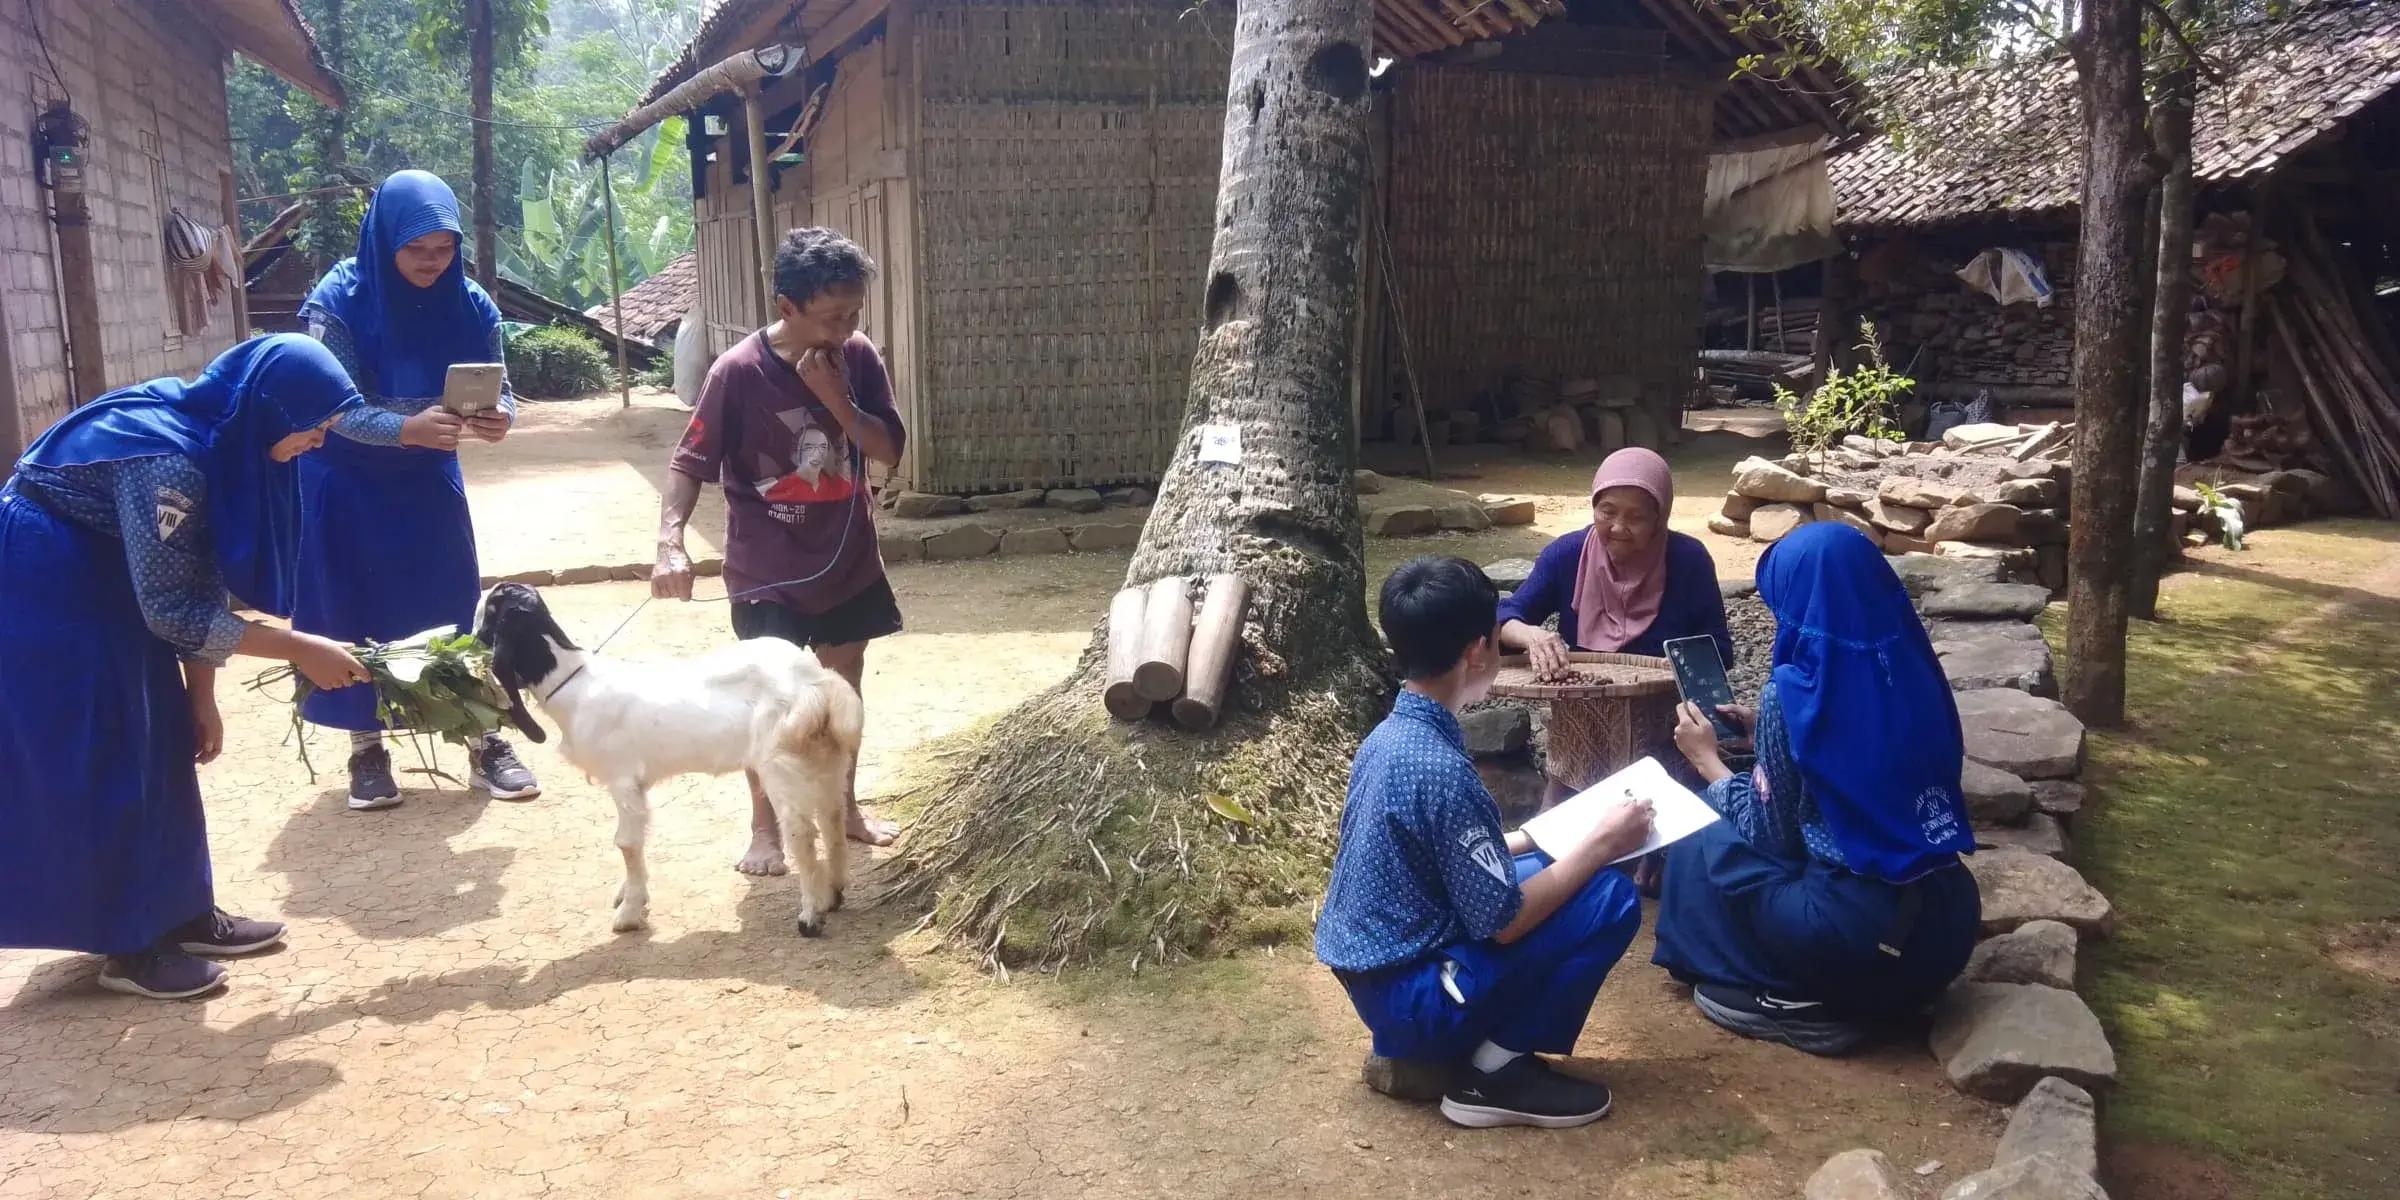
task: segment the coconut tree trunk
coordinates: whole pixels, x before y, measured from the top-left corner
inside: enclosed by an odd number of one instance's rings
[[[2141,388],[2151,329],[2138,268],[2150,176],[2141,73],[2141,0],[2086,0],[2075,44],[2086,134],[2074,357],[2077,437],[2074,455],[2065,703],[2088,724],[2111,727],[2122,721],[2126,678],[2127,582],[2132,568],[2130,550],[2147,397]]]
[[[1367,616],[1350,393],[1361,221],[1370,178],[1367,133],[1370,0],[1243,0],[1235,17],[1215,235],[1186,412],[1126,585],[1234,572],[1248,584],[1249,603],[1222,723],[1209,735],[1186,733],[1163,721],[1113,722],[1103,708],[1106,630],[1103,626],[1070,679],[1007,716],[944,777],[921,785],[928,803],[898,865],[899,892],[933,902],[936,927],[1000,964],[1124,957],[1125,962],[1195,952],[1222,941],[1263,910],[1305,911],[1332,850],[1350,751],[1390,698],[1390,676]],[[1234,430],[1238,461],[1202,461],[1204,429]]]
[[[472,187],[474,198],[474,268],[476,280],[488,291],[495,287],[497,252],[497,191],[494,180],[493,83],[495,68],[495,35],[491,0],[467,0],[470,41],[471,114],[473,118]]]
[[[2149,380],[2150,394],[2133,535],[2136,566],[2127,592],[2130,617],[2155,621],[2160,582],[2171,560],[2174,475],[2183,441],[2182,394],[2186,379],[2184,356],[2191,293],[2190,254],[2195,202],[2192,149],[2197,70],[2176,40],[2165,39],[2167,60],[2157,82],[2157,96],[2151,107],[2152,139],[2166,169],[2158,188],[2157,266]],[[2167,17],[2188,28],[2197,15],[2197,0],[2176,0]]]

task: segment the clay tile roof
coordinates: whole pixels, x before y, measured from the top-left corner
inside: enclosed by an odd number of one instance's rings
[[[661,332],[688,316],[697,288],[697,252],[688,252],[625,292],[621,298],[626,328],[632,340],[656,344]],[[587,310],[585,314],[605,327],[613,327],[612,305],[605,301]]]
[[[1898,133],[1875,136],[1837,155],[1830,164],[1841,227],[1854,232],[1917,229],[1976,222],[2065,216],[2074,210],[2080,193],[2080,122],[2075,67],[2064,56],[1984,68],[1923,71],[1902,77],[1884,89]],[[2272,170],[2400,84],[2400,0],[2319,0],[2281,18],[2254,21],[2222,29],[2203,47],[2226,80],[2203,85],[2195,125],[2195,173],[2203,185],[2231,183]]]

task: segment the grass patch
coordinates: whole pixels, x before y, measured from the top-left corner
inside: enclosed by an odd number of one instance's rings
[[[2164,623],[2134,625],[2130,654],[2132,728],[2093,739],[2091,780],[2097,801],[2077,825],[2078,865],[2118,906],[2120,932],[2087,948],[2086,988],[2119,1053],[2121,1080],[2105,1109],[2107,1139],[2170,1144],[2220,1160],[2241,1177],[2243,1196],[2389,1197],[2400,1174],[2390,1136],[2400,1120],[2400,991],[2338,952],[2363,929],[2400,914],[2400,813],[2387,782],[2400,777],[2399,602],[2388,585],[2400,567],[2400,531],[2362,523],[2335,523],[2260,536],[2250,554],[2213,556],[2167,584]]]

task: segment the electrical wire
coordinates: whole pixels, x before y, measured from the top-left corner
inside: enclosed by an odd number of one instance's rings
[[[552,124],[509,121],[495,118],[480,118],[413,99],[391,91],[368,81],[328,67],[327,71],[344,81],[369,92],[410,107],[459,120],[488,125],[495,128],[509,128],[540,131],[568,131],[589,132],[610,127],[617,122],[613,119],[576,123]]]
[[[34,7],[34,0],[24,0],[28,22],[32,27],[45,61],[69,109],[73,108],[71,90],[52,56],[40,18]]]

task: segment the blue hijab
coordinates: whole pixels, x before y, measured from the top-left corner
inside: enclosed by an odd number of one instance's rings
[[[490,334],[500,321],[500,312],[481,287],[466,277],[464,248],[430,287],[417,288],[399,272],[394,257],[405,244],[430,233],[445,232],[464,238],[456,194],[438,176],[416,169],[391,174],[376,192],[361,223],[354,257],[339,262],[317,284],[307,300],[338,318],[351,334],[362,376],[359,385],[382,396],[407,400],[441,395],[450,364],[488,360]]]
[[[1805,525],[1773,546],[1756,568],[1759,594],[1778,620],[1771,670],[1794,760],[1847,865],[1856,873],[1896,883],[1908,881],[1974,847],[1961,787],[1963,743],[1953,694],[1906,592],[1876,547],[1861,533],[1836,522]]]
[[[293,464],[273,462],[268,451],[283,437],[320,426],[364,401],[346,371],[324,345],[299,334],[260,337],[237,345],[213,361],[197,380],[160,379],[111,392],[75,410],[47,431],[22,457],[21,463],[56,469],[171,454],[195,461],[207,479],[206,507],[217,566],[226,588],[247,605],[279,617],[289,617],[296,588],[297,546],[300,526],[297,475]]]

